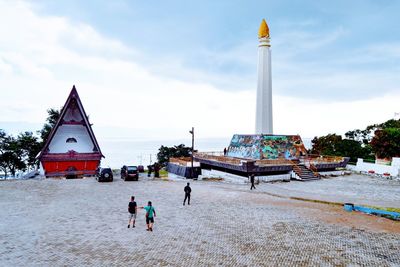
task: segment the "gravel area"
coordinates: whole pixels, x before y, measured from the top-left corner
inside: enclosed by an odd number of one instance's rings
[[[54,180],[0,181],[0,266],[192,266],[400,266],[400,224],[383,218],[344,212],[340,209],[327,205],[301,202],[272,196],[263,192],[269,184],[262,185],[256,192],[248,190],[248,186],[215,182],[192,181],[192,206],[182,206],[184,181],[162,181],[144,180],[137,182],[125,182],[117,178],[111,183],[99,183],[92,178],[72,180]],[[127,229],[127,205],[132,194],[141,206],[151,199],[157,214],[153,233],[145,231],[144,211],[139,212],[136,229]],[[363,221],[375,223],[375,230],[364,229],[347,222],[357,217]],[[344,223],[334,223],[324,220],[324,216],[344,218]],[[296,182],[272,186],[296,186]]]

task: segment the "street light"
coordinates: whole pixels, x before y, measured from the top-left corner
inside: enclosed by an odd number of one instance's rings
[[[192,135],[192,140],[191,155],[191,165],[190,178],[193,178],[193,160],[194,144],[194,128],[193,126],[191,131],[188,132]]]

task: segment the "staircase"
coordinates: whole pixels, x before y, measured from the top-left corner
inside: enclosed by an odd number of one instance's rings
[[[316,173],[315,173],[304,165],[305,164],[295,164],[297,165],[293,165],[293,170],[295,173],[297,177],[295,179],[302,181],[319,180],[320,178],[320,176]]]

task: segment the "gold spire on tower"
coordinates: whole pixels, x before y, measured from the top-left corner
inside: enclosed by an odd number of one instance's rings
[[[270,37],[269,28],[265,20],[266,19],[263,19],[260,26],[258,34],[258,38],[262,38],[266,37],[268,38]]]

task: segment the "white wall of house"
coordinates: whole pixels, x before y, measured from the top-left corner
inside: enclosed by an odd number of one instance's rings
[[[381,164],[364,162],[360,157],[357,161],[357,162],[356,166],[352,166],[350,169],[355,171],[364,172],[374,171],[376,174],[380,174],[389,173],[391,177],[392,176],[400,176],[400,158],[393,157],[392,160],[391,165],[385,165]]]
[[[49,146],[50,153],[65,153],[69,151],[69,150],[73,150],[80,153],[89,153],[93,152],[94,144],[91,139],[89,133],[86,128],[82,125],[61,125],[57,130]],[[68,143],[65,141],[69,138],[75,138],[77,142],[75,143]]]

